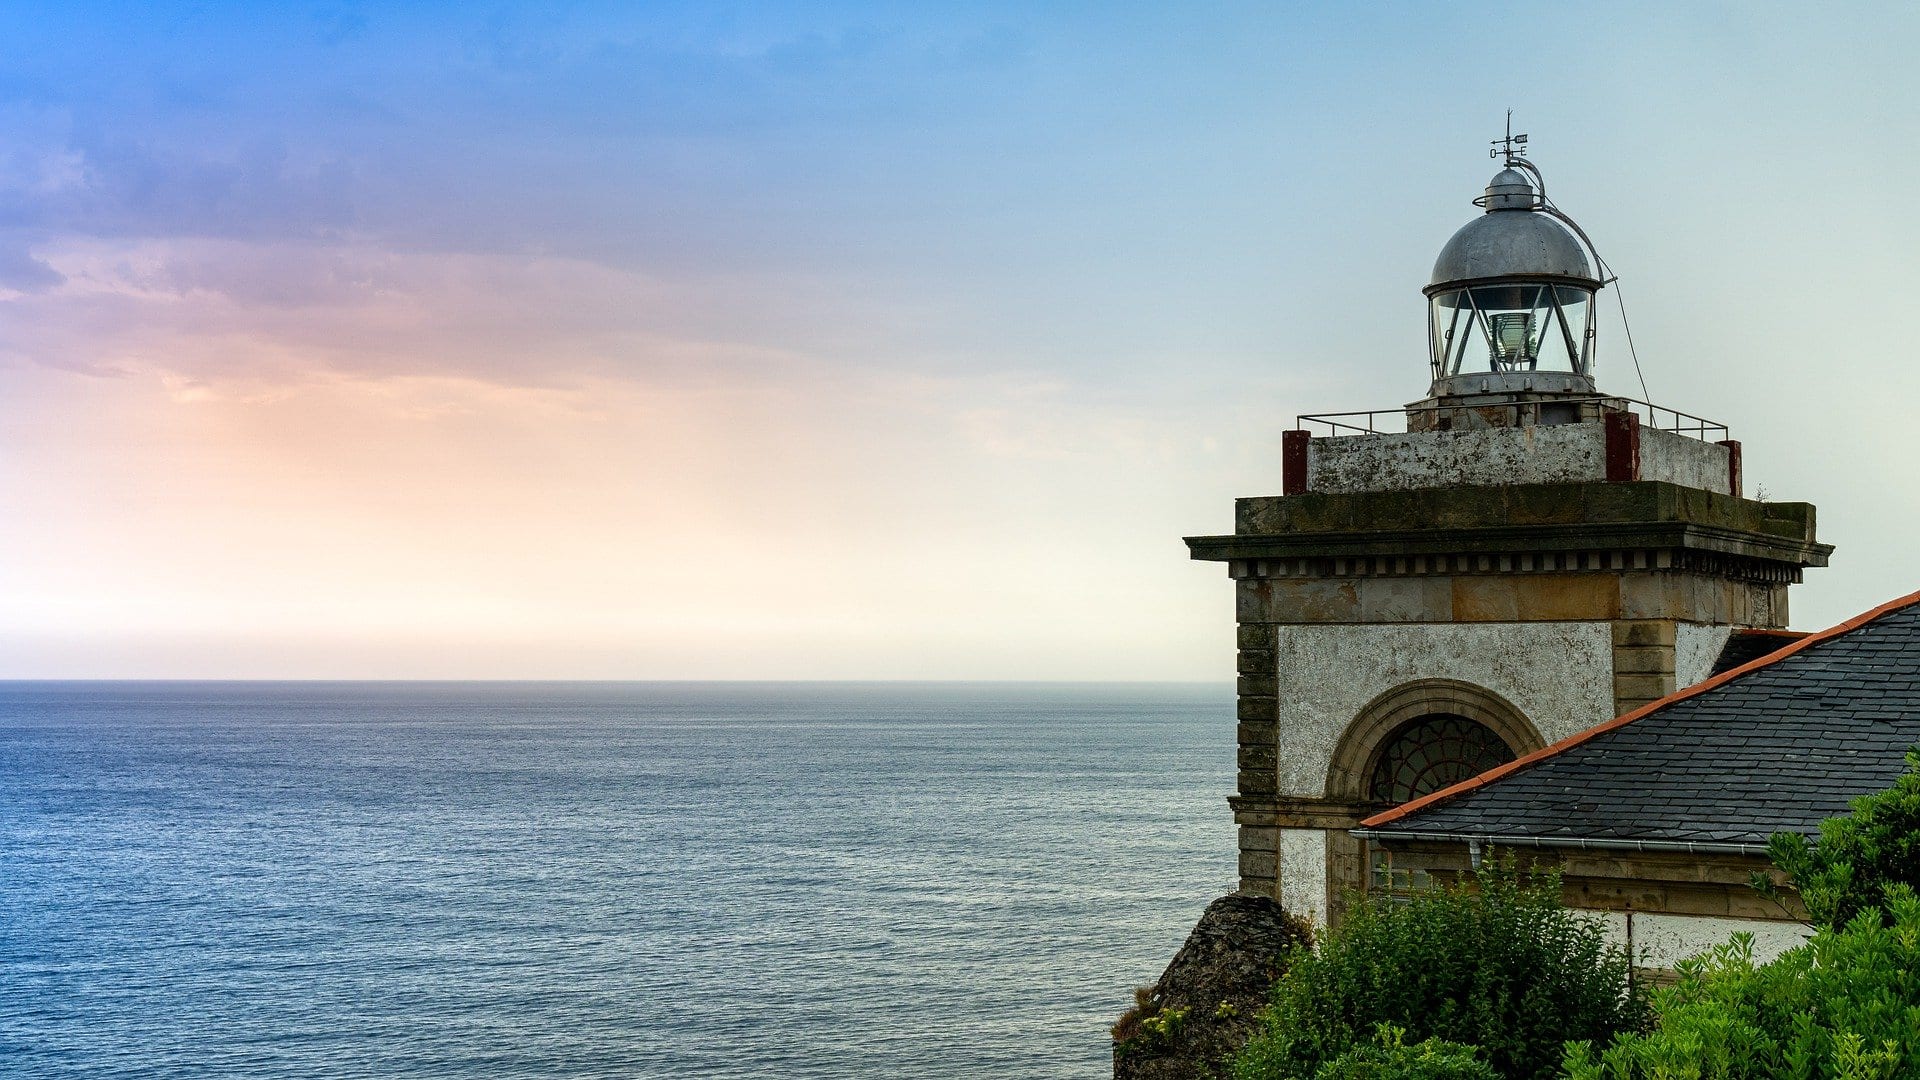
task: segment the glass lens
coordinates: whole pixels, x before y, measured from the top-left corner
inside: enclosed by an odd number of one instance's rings
[[[1437,377],[1480,372],[1521,372],[1538,370],[1579,373],[1587,371],[1587,328],[1591,306],[1591,293],[1583,289],[1542,282],[1514,282],[1482,286],[1434,295],[1430,304],[1434,366]]]
[[[1458,373],[1453,363],[1460,351],[1460,339],[1471,332],[1472,312],[1462,291],[1436,294],[1430,302],[1432,359],[1435,377],[1444,377]]]
[[[1560,285],[1555,291],[1569,340],[1565,346],[1576,360],[1575,370],[1589,374],[1593,360],[1590,336],[1593,294],[1582,289]]]

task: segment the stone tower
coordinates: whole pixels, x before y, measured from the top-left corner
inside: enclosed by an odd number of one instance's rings
[[[1238,499],[1233,535],[1188,538],[1193,559],[1224,562],[1235,585],[1238,632],[1238,793],[1230,799],[1239,831],[1241,892],[1272,895],[1293,912],[1337,920],[1347,890],[1400,885],[1389,858],[1348,833],[1363,818],[1548,745],[1705,677],[1735,629],[1783,629],[1789,589],[1806,567],[1825,565],[1831,547],[1816,542],[1813,506],[1743,498],[1739,447],[1722,425],[1596,389],[1594,299],[1610,278],[1583,231],[1548,201],[1540,172],[1507,142],[1505,165],[1474,204],[1485,210],[1444,245],[1428,286],[1430,389],[1422,401],[1377,413],[1303,417],[1283,438],[1282,495]]]

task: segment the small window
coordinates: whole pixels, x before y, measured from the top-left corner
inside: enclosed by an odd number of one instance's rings
[[[1368,891],[1370,895],[1387,897],[1396,900],[1406,900],[1416,894],[1434,889],[1436,885],[1427,868],[1403,864],[1396,867],[1391,852],[1376,849],[1372,853]]]

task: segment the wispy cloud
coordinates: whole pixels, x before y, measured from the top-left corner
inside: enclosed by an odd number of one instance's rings
[[[0,658],[8,674],[1219,675],[1232,632],[1218,575],[1185,563],[1176,536],[1226,527],[1232,499],[1277,483],[1276,435],[1297,412],[1396,405],[1424,390],[1423,274],[1485,176],[1484,141],[1510,105],[1533,134],[1556,191],[1627,277],[1641,357],[1661,399],[1735,422],[1756,483],[1819,500],[1847,560],[1795,604],[1810,622],[1882,599],[1919,517],[1897,468],[1829,468],[1795,431],[1857,433],[1863,462],[1911,458],[1898,413],[1915,376],[1897,303],[1920,228],[1901,193],[1920,144],[1908,15],[1777,9],[1760,21],[1676,5],[1633,5],[1610,21],[1530,5],[1473,11],[1321,5],[666,4],[634,6],[73,4],[0,13],[0,497]],[[1489,30],[1520,21],[1533,42],[1488,64]],[[1617,325],[1604,324],[1602,380],[1627,376]]]

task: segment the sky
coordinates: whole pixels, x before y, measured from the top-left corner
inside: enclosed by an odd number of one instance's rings
[[[1234,496],[1278,493],[1280,435],[1299,413],[1397,407],[1425,393],[1425,275],[1494,168],[1486,153],[1510,107],[1557,204],[1578,219],[1617,273],[1652,400],[1725,422],[1744,445],[1748,492],[1815,502],[1834,563],[1794,590],[1793,624],[1813,630],[1920,586],[1906,557],[1920,528],[1912,323],[1920,140],[1917,9],[1796,5],[896,4],[164,4],[0,6],[0,678],[1227,679],[1233,662],[1232,592],[1221,566],[1188,562],[1181,536],[1230,531]],[[1611,299],[1601,323],[1600,386],[1639,396]]]

